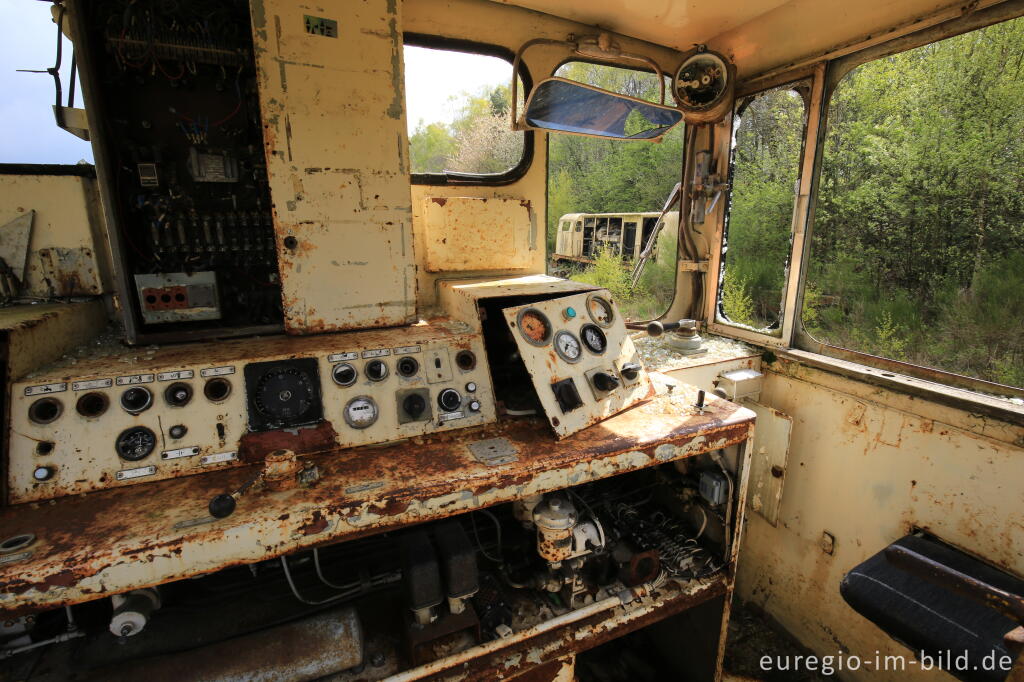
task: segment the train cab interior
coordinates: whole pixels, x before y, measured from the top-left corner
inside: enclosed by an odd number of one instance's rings
[[[1024,283],[1024,72],[1024,0],[738,0],[634,3],[623,0],[372,0],[326,3],[292,0],[59,0],[28,16],[57,45],[55,65],[32,77],[54,85],[35,115],[91,159],[74,165],[0,157],[0,374],[4,381],[0,528],[0,680],[522,680],[1024,680],[1024,309],[1016,282]]]

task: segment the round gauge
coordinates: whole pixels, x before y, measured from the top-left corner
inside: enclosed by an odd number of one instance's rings
[[[359,396],[349,401],[344,408],[344,418],[346,422],[350,427],[358,429],[363,429],[367,428],[375,423],[379,415],[378,407],[373,399],[368,396]]]
[[[347,363],[341,363],[334,366],[332,370],[332,379],[339,385],[345,387],[352,385],[357,380],[357,371],[353,366]]]
[[[615,318],[615,314],[614,309],[611,303],[603,297],[596,295],[590,295],[587,300],[587,307],[589,315],[594,322],[601,327],[610,327]]]
[[[571,332],[563,330],[556,333],[554,339],[554,346],[556,351],[560,357],[568,362],[573,363],[579,361],[582,353],[580,342]]]
[[[387,364],[381,360],[372,360],[367,363],[364,369],[364,372],[371,381],[382,381],[388,376],[389,372]]]
[[[117,453],[122,459],[134,462],[144,459],[152,453],[157,442],[154,432],[147,427],[137,426],[121,432],[114,443]]]
[[[517,319],[517,324],[526,341],[538,347],[546,345],[550,342],[552,334],[552,329],[551,324],[547,317],[540,311],[534,308],[527,308],[519,312]]]
[[[607,339],[603,331],[597,326],[593,324],[586,324],[581,329],[580,337],[587,349],[596,354],[603,354],[607,347]]]
[[[252,395],[252,403],[260,414],[270,420],[292,423],[300,419],[315,406],[315,392],[308,374],[292,367],[284,367],[264,373],[259,379]]]

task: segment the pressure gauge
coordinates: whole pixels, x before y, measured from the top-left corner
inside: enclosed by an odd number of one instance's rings
[[[551,340],[552,330],[551,324],[547,317],[541,311],[534,308],[526,308],[518,314],[517,322],[519,329],[526,341],[535,346],[543,346],[548,344]]]
[[[603,331],[597,326],[593,324],[586,324],[581,329],[581,339],[586,348],[592,352],[599,355],[604,353],[607,348],[607,339]]]
[[[368,396],[358,396],[347,403],[344,409],[344,419],[349,426],[356,429],[364,429],[369,427],[377,421],[379,414],[378,406],[372,398]]]
[[[134,462],[144,459],[153,452],[156,444],[156,437],[153,431],[146,427],[138,426],[122,431],[116,439],[115,446],[117,453],[122,459]]]
[[[555,349],[559,356],[568,362],[573,363],[579,361],[582,353],[580,342],[571,332],[563,330],[557,333],[554,338],[554,343]]]
[[[612,304],[602,296],[592,295],[587,298],[587,306],[588,312],[592,320],[601,327],[610,327],[615,318],[615,313]]]

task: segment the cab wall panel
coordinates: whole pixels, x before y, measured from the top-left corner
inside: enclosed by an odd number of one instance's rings
[[[979,433],[973,416],[818,371],[792,376],[768,370],[760,400],[793,417],[792,441],[778,528],[756,515],[749,515],[738,579],[740,597],[761,606],[802,642],[821,655],[835,654],[840,650],[874,660],[876,649],[883,655],[910,655],[908,651],[846,605],[839,593],[840,580],[853,567],[917,527],[1017,575],[1024,575],[1024,524],[1020,512],[1020,483],[1024,478],[1024,429],[989,429],[991,436]],[[889,673],[888,679],[949,679],[943,674],[922,672],[910,665],[905,672]],[[887,674],[845,672],[849,679],[885,679]],[[834,554],[824,552],[821,539],[826,532],[835,537]]]

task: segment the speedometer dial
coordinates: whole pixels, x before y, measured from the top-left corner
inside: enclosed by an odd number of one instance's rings
[[[305,372],[290,367],[268,372],[261,377],[254,393],[254,404],[258,411],[266,418],[285,424],[292,424],[302,419],[314,405],[315,395],[313,386],[309,376]]]
[[[525,339],[531,344],[537,346],[542,346],[546,345],[550,342],[552,334],[552,329],[551,324],[547,317],[541,311],[534,308],[527,308],[518,313],[517,324],[519,329]]]
[[[554,341],[555,349],[559,356],[563,359],[571,363],[579,362],[582,352],[579,340],[570,332],[562,330],[555,335]]]
[[[590,295],[587,300],[587,306],[588,312],[592,320],[601,327],[610,327],[615,318],[614,308],[610,302],[601,296],[595,295]]]

